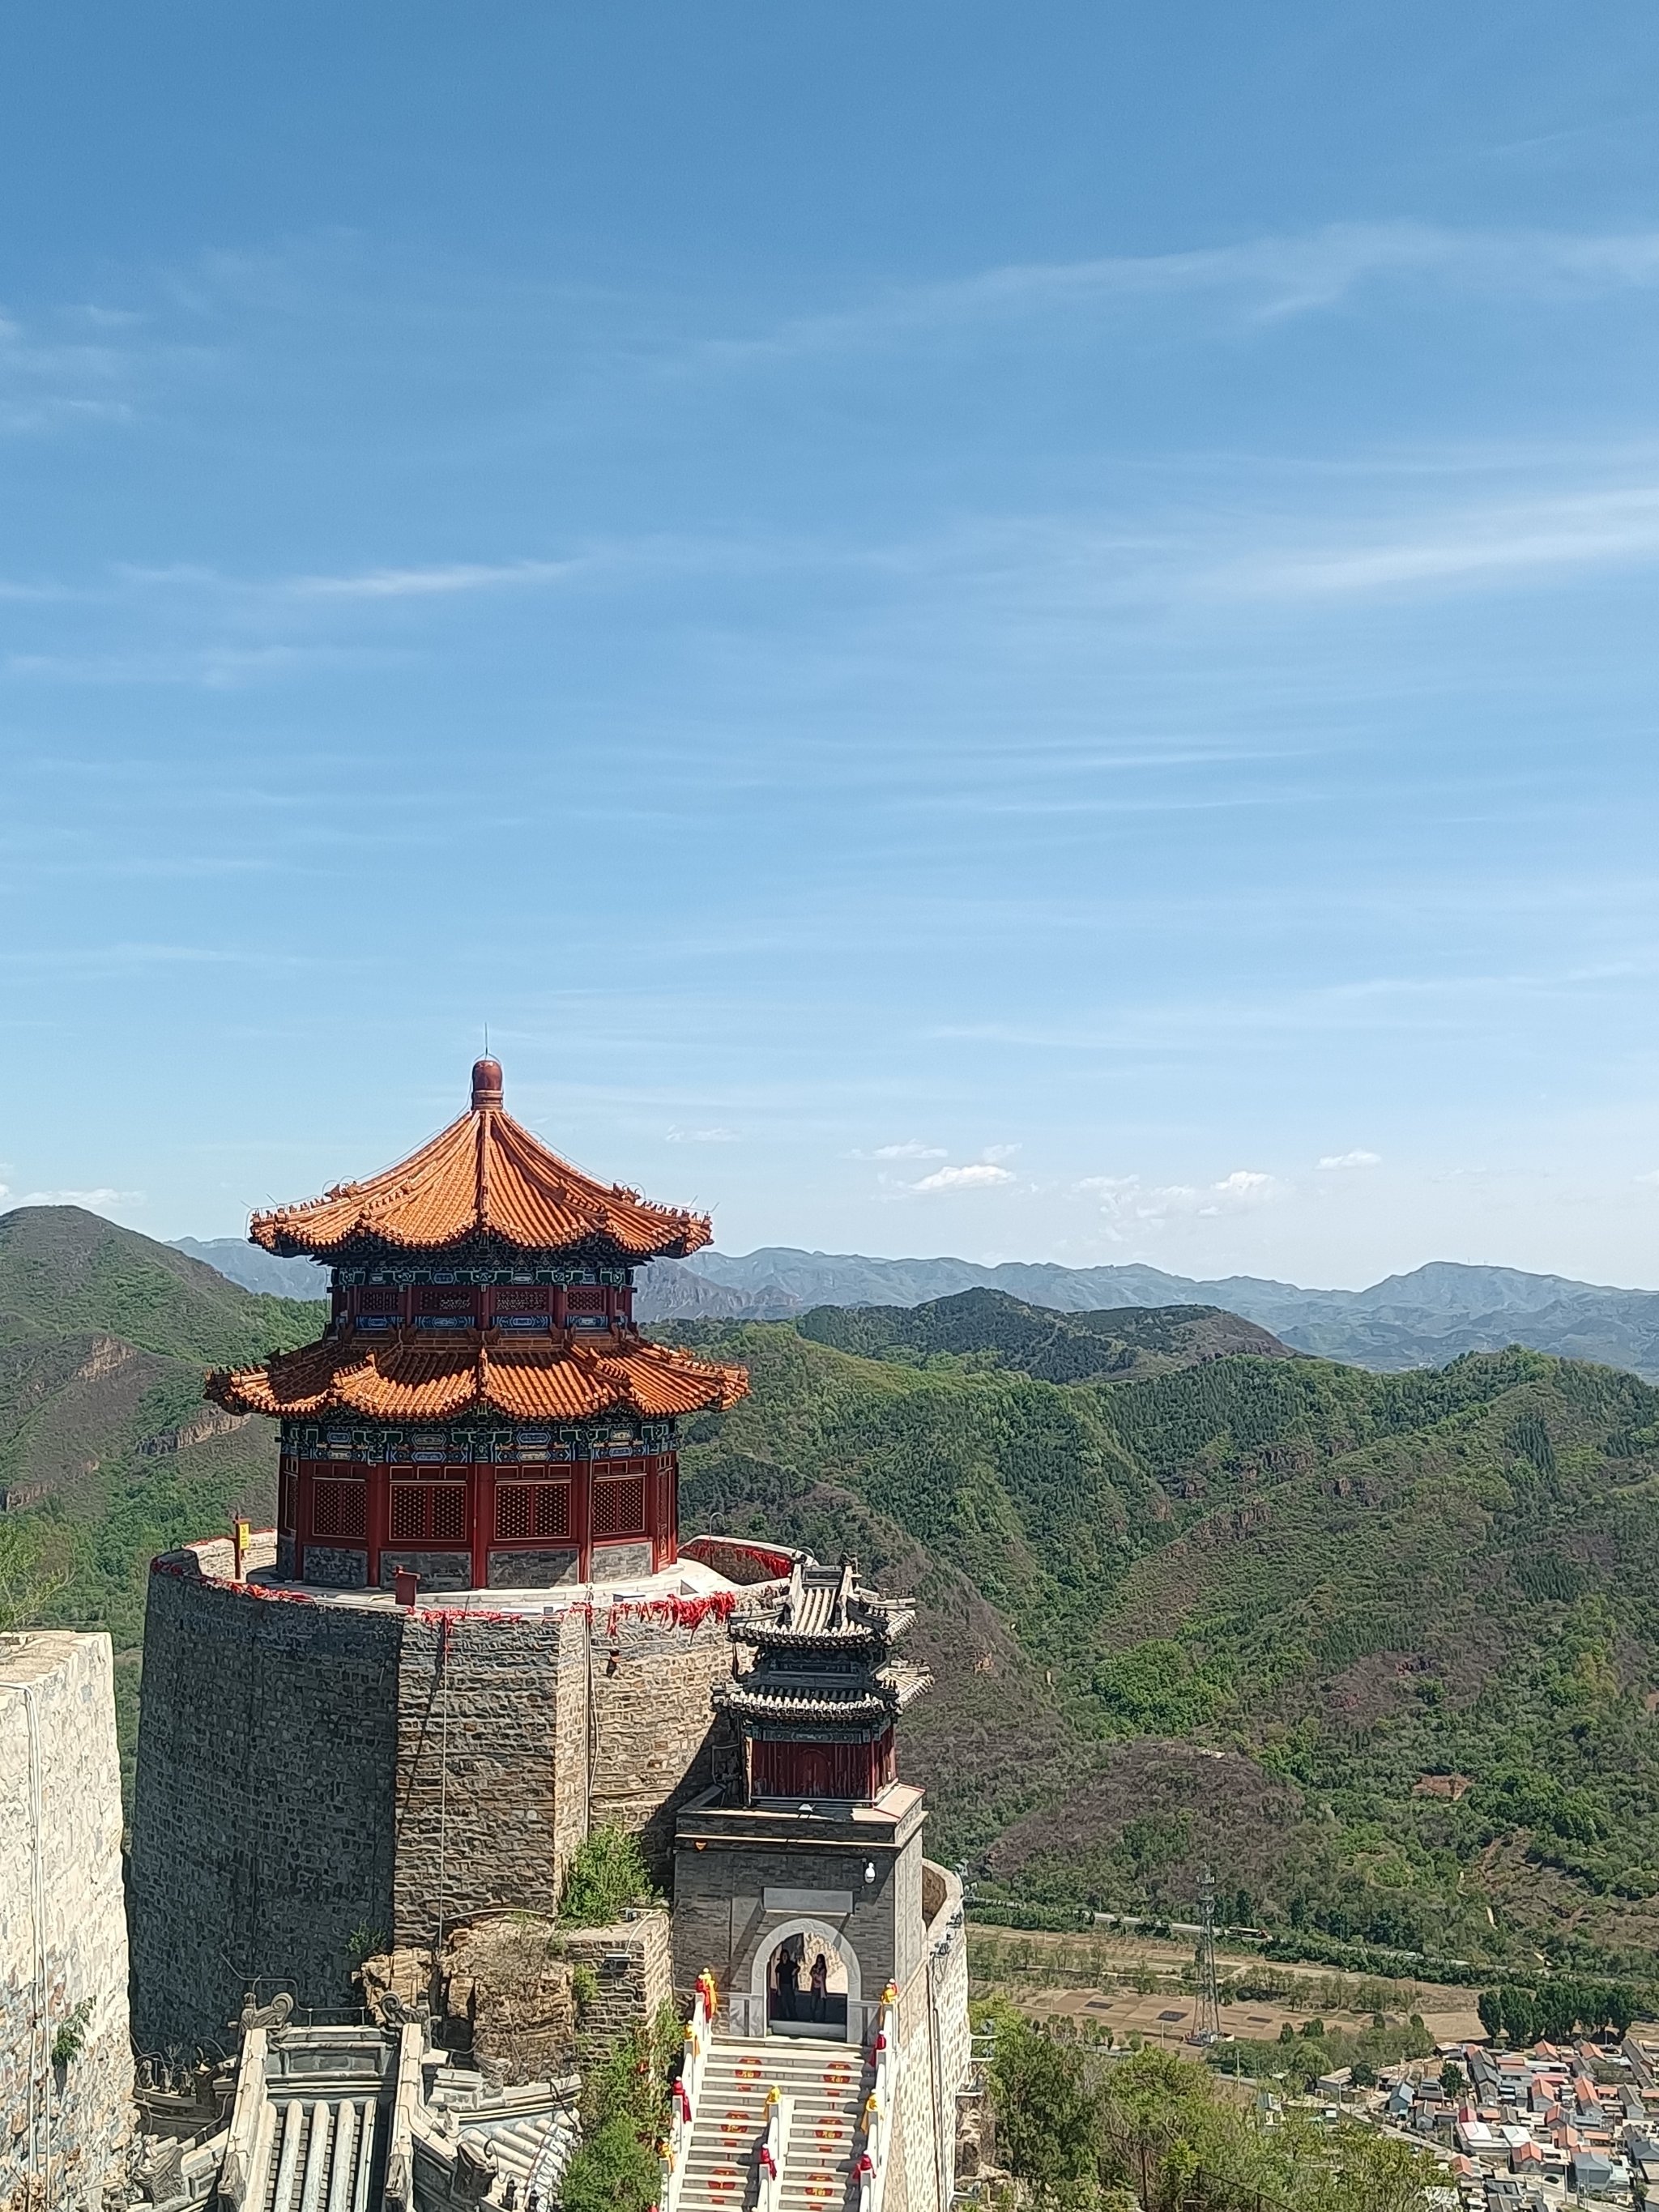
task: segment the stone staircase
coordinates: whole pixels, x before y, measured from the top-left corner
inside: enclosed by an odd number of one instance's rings
[[[844,2043],[772,2037],[759,2042],[717,2038],[711,2044],[689,2142],[679,2202],[681,2212],[749,2212],[756,2190],[756,2150],[766,2123],[768,2091],[775,2085],[793,2101],[793,2112],[780,2201],[781,2212],[847,2212],[864,2090],[863,2053]]]

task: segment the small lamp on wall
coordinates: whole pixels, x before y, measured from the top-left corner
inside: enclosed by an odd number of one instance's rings
[[[863,1877],[866,1885],[873,1885],[876,1879],[876,1869],[873,1861],[866,1861],[864,1868]]]

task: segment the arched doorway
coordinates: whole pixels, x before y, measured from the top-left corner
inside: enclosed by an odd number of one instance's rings
[[[838,1930],[821,1921],[805,1919],[787,1923],[769,1930],[756,1954],[751,1978],[751,2019],[764,2021],[765,2034],[811,2039],[843,2041],[860,2039],[862,2026],[861,1980],[856,1954]]]

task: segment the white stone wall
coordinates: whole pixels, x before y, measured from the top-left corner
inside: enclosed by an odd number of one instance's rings
[[[967,2081],[970,2051],[966,1942],[960,1881],[931,1862],[923,1862],[918,1905],[928,1914],[922,1929],[922,1960],[901,1991],[899,2009],[902,2057],[899,2086],[900,2116],[892,2150],[898,2170],[889,2176],[886,2203],[890,2212],[947,2212],[954,2191],[957,2095]]]
[[[106,1636],[40,1631],[0,1638],[0,2212],[99,2212],[104,2188],[119,2176],[131,2124],[131,2060],[128,2029],[128,1962],[120,1852],[122,1826],[110,1642]]]

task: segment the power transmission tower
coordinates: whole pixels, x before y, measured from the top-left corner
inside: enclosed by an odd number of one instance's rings
[[[1201,1869],[1200,1888],[1200,1926],[1197,1962],[1199,1987],[1195,2040],[1208,2046],[1219,2039],[1221,2031],[1219,1996],[1215,1951],[1215,1887],[1212,1870],[1206,1863]]]

